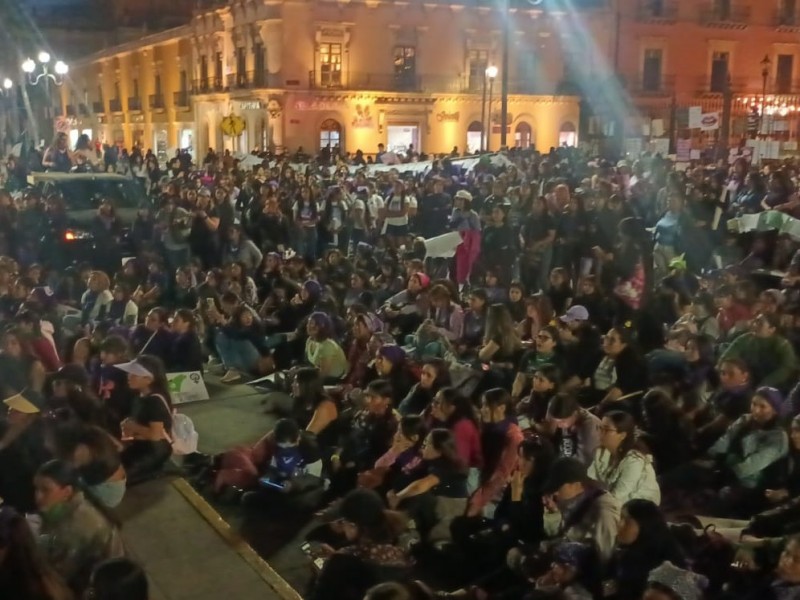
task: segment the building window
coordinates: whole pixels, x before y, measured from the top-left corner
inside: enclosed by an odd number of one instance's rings
[[[155,95],[160,96],[162,93],[162,86],[160,74],[156,74],[154,78],[154,91]]]
[[[332,119],[327,119],[320,125],[320,149],[328,147],[332,148],[340,147],[341,143],[341,125],[336,121]]]
[[[137,98],[139,97],[139,82],[138,78],[134,78],[132,81],[132,97]]]
[[[710,91],[716,93],[723,93],[726,89],[729,72],[729,52],[713,52],[712,59],[710,85]]]
[[[402,88],[407,88],[413,86],[416,76],[416,51],[415,47],[409,46],[397,46],[394,50],[394,74],[396,83]]]
[[[116,100],[120,100],[121,98],[120,84],[119,81],[115,81],[114,86],[114,99]]]
[[[319,48],[320,58],[320,84],[323,86],[340,86],[342,82],[342,45],[339,43],[322,43]]]
[[[481,122],[475,121],[472,121],[468,127],[467,132],[467,152],[471,154],[481,151],[481,147],[483,127]]]
[[[209,76],[208,61],[207,56],[203,55],[200,58],[200,85],[203,90],[207,90],[208,88],[209,80],[208,82]]]
[[[713,5],[716,19],[725,20],[730,19],[732,10],[731,7],[731,0],[714,0]]]
[[[566,122],[562,124],[559,134],[559,147],[572,147],[577,146],[577,133],[575,125],[571,122]]]
[[[186,92],[188,87],[187,74],[186,70],[181,70],[179,77],[179,90],[182,92]]]
[[[779,24],[783,25],[792,26],[796,25],[798,21],[797,16],[797,0],[782,0],[780,7],[779,18]]]
[[[222,88],[223,74],[223,57],[222,52],[217,52],[215,56],[214,75],[214,88],[218,89]]]
[[[793,72],[793,55],[777,55],[775,87],[775,93],[780,94],[787,94],[791,93]]]
[[[519,122],[515,128],[515,146],[522,149],[530,148],[532,144],[532,130],[530,124],[523,122]]]
[[[469,51],[468,59],[469,61],[469,79],[468,83],[470,90],[476,91],[482,89],[484,81],[486,70],[489,65],[489,55],[488,50],[478,50],[474,49]]]
[[[246,84],[247,80],[246,65],[246,50],[243,46],[236,49],[236,61],[237,83],[238,86],[242,86]]]
[[[104,103],[104,97],[102,85],[98,85],[97,90],[97,100],[99,104],[103,105]]]
[[[645,91],[655,92],[661,90],[662,78],[662,51],[659,49],[646,49],[644,53],[642,80],[642,89]]]
[[[265,49],[262,43],[256,43],[253,48],[254,60],[254,80],[256,84],[261,85],[266,84],[266,78]]]

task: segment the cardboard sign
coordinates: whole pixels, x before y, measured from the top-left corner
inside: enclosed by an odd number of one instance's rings
[[[171,398],[174,405],[177,405],[206,400],[210,398],[201,372],[197,371],[187,372],[167,373],[167,379]]]

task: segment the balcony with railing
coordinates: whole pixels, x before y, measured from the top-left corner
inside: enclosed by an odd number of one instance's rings
[[[626,80],[624,83],[624,88],[629,94],[639,96],[648,96],[659,97],[670,96],[675,92],[676,75],[663,75],[659,77],[644,76]]]
[[[726,86],[725,81],[721,78],[714,78],[708,76],[698,78],[696,84],[696,89],[699,94],[724,94]],[[750,91],[754,91],[751,78],[743,77],[729,77],[728,84],[732,93],[741,93]]]
[[[207,79],[199,79],[194,81],[192,89],[192,94],[207,94],[227,91],[222,78],[209,78]]]
[[[133,97],[128,97],[128,101],[127,105],[128,107],[128,111],[133,112],[139,112],[142,110],[142,106],[141,99],[137,96],[131,96]]]
[[[122,102],[120,98],[116,98],[109,101],[109,106],[110,112],[115,113],[122,113]]]
[[[164,110],[165,104],[164,95],[159,93],[160,94],[153,94],[149,95],[148,100],[148,105],[151,110]]]
[[[678,5],[677,0],[639,0],[637,15],[637,20],[641,22],[661,22],[668,23],[677,21],[678,15]]]
[[[800,30],[800,12],[797,10],[791,10],[787,8],[782,8],[775,11],[773,21],[774,26],[779,29],[790,30]]]
[[[713,3],[713,4],[700,7],[699,12],[699,23],[704,26],[709,27],[736,28],[745,28],[749,24],[751,13],[750,7],[741,5],[720,3],[720,4]]]
[[[277,88],[282,86],[281,78],[275,74],[271,74],[265,71],[250,71],[243,73],[229,74],[226,79],[227,87],[229,90],[240,89]]]
[[[177,108],[182,109],[188,109],[190,106],[190,94],[188,90],[181,90],[173,93],[173,98],[174,104]]]

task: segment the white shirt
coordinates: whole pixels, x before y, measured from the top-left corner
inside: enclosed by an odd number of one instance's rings
[[[378,220],[379,218],[380,211],[385,208],[385,204],[384,200],[380,195],[376,194],[372,194],[366,201],[366,208],[369,213],[370,217],[374,220]]]
[[[392,195],[386,203],[386,210],[397,211],[402,210],[403,204],[401,197]],[[409,222],[408,216],[407,214],[399,217],[386,217],[386,224],[393,226],[407,226]],[[405,201],[405,207],[409,209],[417,207],[417,200],[412,196],[406,196]]]

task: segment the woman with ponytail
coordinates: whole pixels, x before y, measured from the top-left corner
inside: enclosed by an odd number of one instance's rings
[[[64,461],[52,460],[42,465],[38,470],[34,479],[36,504],[41,518],[41,523],[38,534],[40,548],[47,562],[68,584],[77,595],[81,594],[87,587],[92,569],[102,560],[125,555],[117,520],[89,494],[84,493],[78,471]]]

